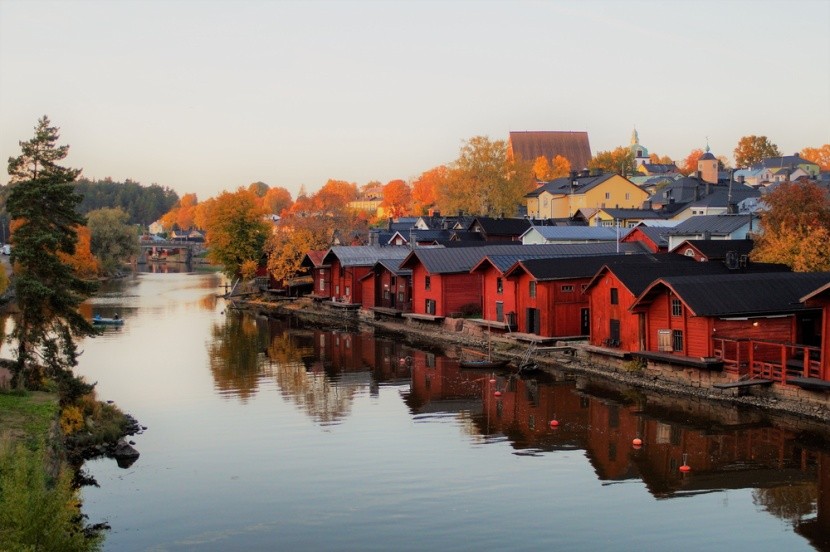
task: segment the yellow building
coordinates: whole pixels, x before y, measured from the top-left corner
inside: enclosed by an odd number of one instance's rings
[[[583,172],[581,176],[565,177],[548,182],[526,195],[527,213],[530,218],[559,218],[572,217],[579,209],[594,208],[640,208],[648,198],[648,193],[627,179],[617,174],[611,173],[589,176]]]

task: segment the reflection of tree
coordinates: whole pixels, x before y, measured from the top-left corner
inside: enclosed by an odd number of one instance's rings
[[[753,504],[762,506],[766,510],[777,517],[794,523],[815,512],[818,490],[815,482],[801,482],[796,484],[769,488],[761,488],[753,490]]]
[[[303,364],[298,361],[292,363],[278,364],[274,373],[277,382],[284,396],[297,404],[301,409],[309,414],[316,422],[324,425],[337,423],[349,414],[354,397],[361,388],[367,387],[368,383],[364,378],[353,378],[348,375],[337,380],[331,380],[324,372],[320,363],[316,363],[313,371],[307,372]]]
[[[240,397],[244,401],[255,394],[258,386],[259,366],[259,353],[263,350],[265,343],[264,337],[259,331],[254,318],[229,311],[224,323],[215,324],[212,331],[213,339],[209,346],[210,367],[217,387],[221,392]]]

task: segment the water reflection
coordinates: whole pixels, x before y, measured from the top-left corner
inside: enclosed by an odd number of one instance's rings
[[[357,396],[364,394],[376,396],[381,385],[400,384],[402,398],[415,421],[451,416],[474,444],[508,443],[516,455],[542,455],[557,451],[583,450],[599,480],[607,484],[640,480],[654,497],[662,500],[737,489],[751,489],[754,504],[789,525],[818,549],[830,544],[830,454],[825,440],[806,436],[796,428],[772,422],[761,413],[702,403],[664,395],[650,396],[600,381],[573,378],[565,374],[543,374],[533,379],[461,369],[457,360],[433,351],[417,350],[394,339],[380,338],[370,334],[310,328],[291,320],[258,319],[231,313],[215,325],[210,349],[211,369],[218,392],[247,402],[264,379],[275,383],[283,397],[320,425],[339,424],[350,415]],[[643,447],[633,447],[634,438],[643,440]],[[692,469],[687,474],[679,469],[684,463]]]

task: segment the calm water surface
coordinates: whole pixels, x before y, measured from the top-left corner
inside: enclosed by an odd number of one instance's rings
[[[134,439],[142,457],[126,470],[107,459],[85,465],[101,486],[84,488],[84,509],[92,522],[109,522],[106,550],[774,550],[813,550],[830,537],[830,454],[823,443],[775,426],[758,415],[651,397],[581,379],[543,378],[524,380],[459,370],[457,361],[436,352],[417,351],[391,339],[300,326],[297,322],[243,316],[225,311],[225,302],[214,298],[222,283],[216,275],[142,274],[122,282],[89,303],[87,315],[120,313],[126,324],[84,344],[79,371],[97,384],[100,399],[111,399],[149,428]],[[638,435],[647,443],[637,451],[630,444]],[[693,470],[684,476],[678,469],[685,461]]]

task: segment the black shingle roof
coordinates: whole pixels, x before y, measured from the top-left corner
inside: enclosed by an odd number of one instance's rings
[[[411,250],[407,247],[401,246],[390,246],[386,247],[378,246],[370,246],[334,246],[329,249],[323,260],[324,263],[331,263],[335,258],[339,260],[341,266],[345,267],[356,266],[371,266],[381,259],[403,259],[408,255]]]
[[[704,276],[679,276],[662,278],[654,285],[662,284],[672,289],[685,304],[698,316],[725,316],[784,313],[807,309],[801,302],[801,298],[817,288],[830,282],[830,271],[820,273],[780,273],[728,274]]]
[[[616,252],[617,243],[591,243],[587,244],[499,245],[488,245],[477,247],[418,249],[413,250],[400,267],[405,268],[411,268],[418,262],[422,263],[428,272],[432,274],[468,272],[484,258],[491,255],[504,256],[515,256],[516,260],[536,256],[580,256],[610,254]],[[620,251],[633,250],[642,250],[640,244],[620,244]]]
[[[691,245],[697,249],[710,260],[723,260],[728,252],[733,251],[738,255],[748,255],[751,251],[754,244],[753,240],[748,239],[740,240],[699,240],[686,240],[674,250],[678,250],[682,248],[683,244]]]
[[[541,281],[571,278],[590,277],[594,276],[601,267],[608,265],[613,265],[628,262],[632,255],[622,254],[615,255],[603,255],[579,257],[568,257],[520,260],[505,276],[517,274],[524,271],[531,275],[536,280]],[[646,254],[636,255],[645,258]]]
[[[787,272],[789,269],[782,265],[751,263],[744,269],[730,271],[725,264],[718,262],[698,262],[691,258],[679,255],[665,254],[632,256],[614,265],[605,265],[620,281],[633,295],[638,296],[653,282],[658,279],[671,276],[693,276],[697,278],[704,275],[723,274],[729,273],[736,274],[759,272]],[[588,286],[591,287],[601,272],[602,268]]]
[[[573,193],[583,193],[593,188],[609,179],[615,175],[615,173],[607,173],[597,176],[582,176],[574,178],[568,177],[559,178],[548,182],[526,195],[525,197],[537,197],[542,193],[546,191],[555,194],[569,194],[572,190],[572,183],[576,180],[577,186],[573,188]]]
[[[527,230],[531,225],[529,219],[519,218],[505,218],[477,217],[467,229],[469,230],[478,225],[486,235],[495,236],[519,236]]]

